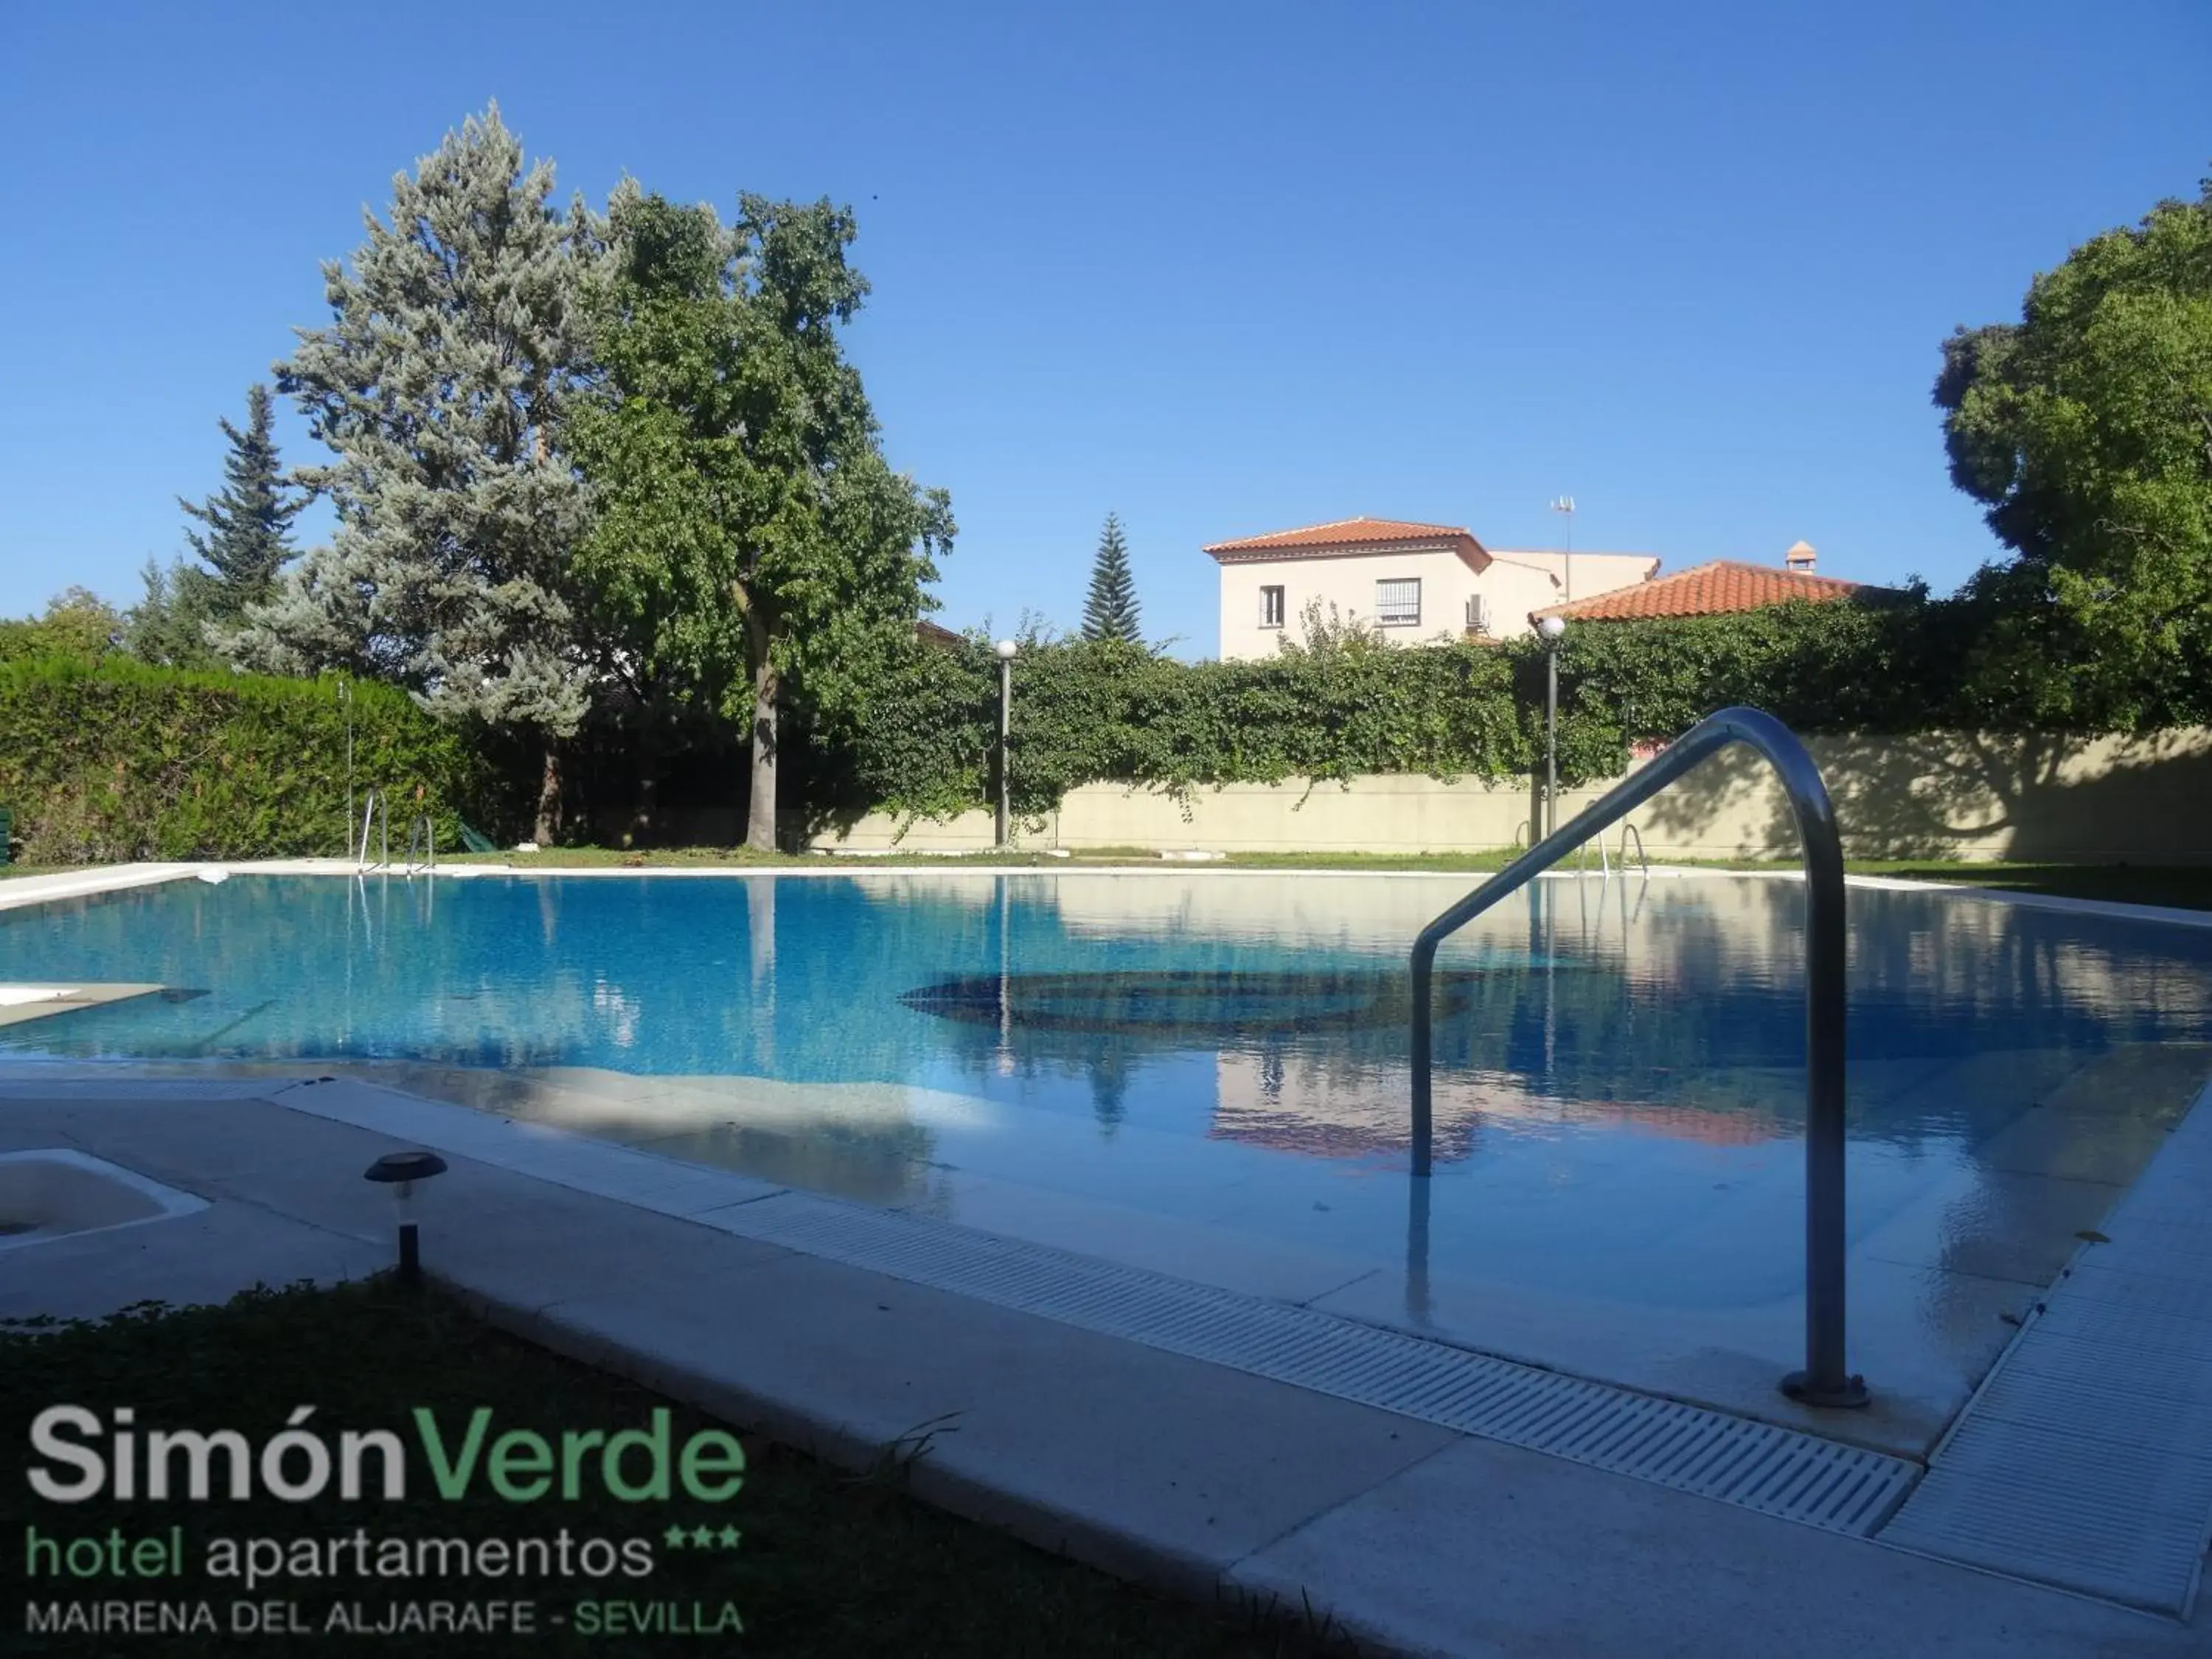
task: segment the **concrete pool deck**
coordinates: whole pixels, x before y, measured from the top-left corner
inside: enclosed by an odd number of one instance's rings
[[[1802,1360],[1804,1312],[1801,1291],[1707,1304],[1622,1288],[1575,1293],[1528,1281],[1510,1261],[1486,1266],[1466,1249],[1414,1251],[1436,1230],[1464,1225],[1466,1207],[1497,1205],[1498,1190],[1437,1186],[1433,1200],[1400,1177],[1366,1176],[1346,1188],[1324,1170],[1281,1187],[1263,1208],[1232,1168],[1173,1213],[1058,1185],[1048,1174],[1020,1179],[965,1167],[965,1156],[908,1145],[913,1125],[1003,1129],[1002,1109],[985,1098],[888,1084],[813,1084],[754,1078],[636,1076],[584,1066],[488,1069],[411,1062],[137,1062],[130,1072],[295,1079],[305,1067],[538,1129],[552,1129],[755,1183],[796,1188],[1298,1307],[1911,1458],[1924,1457],[2089,1232],[2100,1225],[2212,1073],[2212,1048],[2136,1045],[2045,1074],[2014,1055],[1986,1055],[1936,1073],[1922,1085],[1936,1091],[1973,1083],[1977,1070],[2002,1073],[2029,1109],[1983,1149],[1975,1169],[1936,1176],[1851,1245],[1850,1363],[1876,1382],[1875,1407],[1839,1416],[1794,1405],[1774,1385]],[[1794,1249],[1802,1215],[1758,1194],[1714,1194],[1694,1264],[1721,1260],[1745,1237]],[[1070,1160],[1082,1160],[1090,1129],[1045,1117],[1032,1126]],[[1395,1237],[1381,1249],[1369,1230],[1342,1231],[1355,1201],[1390,1210]],[[1154,1163],[1185,1160],[1182,1137],[1125,1124],[1118,1143],[1155,1142]],[[1705,1085],[1723,1089],[1735,1074],[1716,1067]]]
[[[2090,1230],[2100,1224],[2212,1073],[2212,1050],[2134,1047],[2059,1074],[1986,1156],[1990,1168],[1939,1180],[1852,1247],[1850,1362],[1879,1382],[1875,1409],[1839,1417],[1794,1406],[1774,1386],[1802,1352],[1802,1297],[1704,1308],[1572,1297],[1330,1241],[1322,1216],[1287,1215],[1306,1224],[1294,1241],[1279,1226],[1255,1230],[1231,1178],[1213,1219],[1174,1215],[925,1160],[916,1170],[800,1157],[798,1142],[830,1123],[853,1145],[872,1127],[988,1118],[992,1102],[903,1085],[799,1084],[755,1078],[642,1077],[580,1066],[495,1070],[410,1062],[315,1062],[325,1073],[758,1182],[796,1187],[1462,1345],[1504,1358],[1834,1437],[1903,1456],[1924,1456]],[[297,1078],[301,1062],[175,1062],[173,1075]],[[1760,1214],[1753,1233],[1794,1243],[1796,1213]],[[2086,1114],[2123,1122],[2088,1149],[2077,1138]],[[1439,1223],[1474,1194],[1439,1192]],[[1173,1158],[1176,1138],[1123,1126],[1123,1139],[1152,1133]],[[1075,1158],[1085,1146],[1079,1126],[1065,1148]]]
[[[406,1128],[432,1127],[441,1112],[483,1155],[456,1157],[424,1218],[425,1258],[454,1290],[522,1334],[856,1468],[924,1423],[950,1419],[915,1473],[926,1499],[1125,1576],[1201,1596],[1223,1588],[1313,1605],[1381,1650],[1413,1654],[1705,1654],[2081,1656],[2158,1659],[2205,1652],[2212,1624],[2165,1620],[1747,1510],[729,1232],[708,1224],[737,1180],[536,1128],[501,1153],[481,1113],[416,1102]],[[41,1244],[39,1274],[0,1277],[0,1314],[97,1315],[137,1299],[217,1300],[254,1282],[352,1277],[389,1260],[387,1210],[359,1171],[380,1154],[414,1142],[324,1114],[403,1116],[380,1090],[279,1079],[131,1081],[36,1067],[0,1087],[0,1151],[67,1146],[210,1199],[209,1209],[171,1222]],[[589,1159],[613,1159],[634,1200],[583,1193],[567,1182]]]

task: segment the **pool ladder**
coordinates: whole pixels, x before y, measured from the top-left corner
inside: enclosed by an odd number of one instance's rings
[[[356,859],[356,873],[390,870],[388,800],[383,789],[371,788],[368,793],[362,819]],[[403,875],[434,874],[436,858],[434,821],[428,813],[418,813],[410,823],[404,857]],[[370,854],[372,830],[376,833],[378,851],[373,861]]]
[[[1630,846],[1633,843],[1636,866],[1645,877],[1649,877],[1650,867],[1640,832],[1633,823],[1623,822],[1617,861],[1624,875],[1630,867]],[[1600,835],[1591,838],[1599,850],[1601,876],[1609,879],[1612,875],[1615,860],[1608,856],[1603,836]],[[1591,842],[1585,842],[1578,851],[1577,868],[1587,870],[1587,852]]]
[[[1856,1407],[1868,1403],[1865,1383],[1845,1366],[1845,890],[1838,827],[1825,782],[1802,741],[1775,717],[1757,708],[1736,706],[1706,717],[1575,818],[1534,846],[1423,928],[1412,948],[1411,1174],[1425,1184],[1432,1170],[1432,977],[1436,953],[1442,941],[1616,823],[1723,747],[1741,743],[1757,750],[1774,769],[1792,806],[1804,860],[1807,1036],[1806,1367],[1783,1379],[1784,1394],[1806,1405]],[[1425,1209],[1426,1188],[1416,1188],[1416,1204]]]

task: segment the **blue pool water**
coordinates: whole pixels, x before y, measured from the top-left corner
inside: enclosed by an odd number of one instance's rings
[[[829,1087],[656,1126],[649,1093],[621,1129],[636,1145],[855,1196],[990,1222],[1025,1193],[1379,1261],[1406,1249],[1406,948],[1417,927],[1468,885],[1468,878],[884,874],[861,876],[342,878],[234,877],[0,913],[0,980],[159,981],[168,994],[0,1029],[0,1057],[405,1060],[473,1067],[586,1067],[649,1079],[761,1079]],[[1802,1260],[1802,892],[1787,881],[1546,882],[1479,921],[1442,957],[1436,1191],[1428,1243],[1439,1273],[1506,1279],[1521,1289],[1685,1306],[1744,1306],[1790,1293]],[[2070,1247],[2071,1218],[1996,1215],[2020,1156],[2123,1184],[2163,1130],[2126,1085],[2127,1069],[2212,1043],[2212,932],[1922,893],[1851,893],[1851,1225],[1855,1242],[1887,1236],[1929,1194],[1954,1194],[1979,1223],[1943,1222],[1925,1248],[1951,1266],[2021,1236]],[[882,1085],[914,1089],[911,1109],[884,1110]],[[2083,1079],[2118,1079],[2107,1108]]]

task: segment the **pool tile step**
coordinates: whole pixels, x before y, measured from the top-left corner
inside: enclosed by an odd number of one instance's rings
[[[2105,1231],[2058,1282],[1936,1452],[1928,1474],[1880,1534],[1882,1543],[2043,1582],[2179,1620],[2191,1616],[2212,1534],[2212,1252],[2207,1252],[2200,1213],[2175,1204],[2175,1194],[2212,1188],[2212,1089],[2205,1089],[2140,1186],[2120,1202]]]

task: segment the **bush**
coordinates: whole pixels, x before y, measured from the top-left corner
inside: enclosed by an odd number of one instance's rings
[[[1050,811],[1070,788],[1099,781],[1187,793],[1218,784],[1395,773],[1498,778],[1542,766],[1545,651],[1537,639],[1400,648],[1348,629],[1313,627],[1306,641],[1262,660],[1186,664],[1127,643],[1026,637],[1014,666],[1012,805],[1026,817]],[[1978,590],[1933,603],[1917,592],[1866,602],[1796,604],[1732,616],[1574,624],[1559,647],[1561,781],[1572,784],[1619,774],[1634,743],[1672,738],[1717,708],[1760,706],[1802,732],[2035,729],[2093,731],[2208,718],[2203,685],[2161,688],[2124,709],[2063,697],[2072,644],[2039,628],[2033,606]],[[139,857],[233,857],[337,851],[345,806],[344,716],[332,683],[247,678],[51,655],[0,665],[0,805],[15,807],[25,857],[47,862]],[[991,801],[1000,664],[981,634],[948,645],[918,645],[835,727],[812,717],[800,689],[786,727],[787,786],[814,825],[874,809],[940,817]],[[356,781],[392,792],[395,837],[404,836],[418,787],[451,847],[461,817],[502,835],[528,823],[529,792],[508,747],[489,734],[437,725],[398,690],[363,683],[356,691]],[[569,747],[583,822],[614,822],[651,778],[659,807],[743,806],[743,732],[704,714],[666,729],[645,728],[615,707]]]
[[[1801,602],[1723,616],[1585,623],[1571,626],[1559,646],[1561,775],[1577,782],[1619,772],[1632,743],[1671,738],[1717,708],[1743,704],[1763,708],[1800,732],[1897,732],[1960,725],[1987,726],[1997,711],[1967,709],[1961,684],[1965,640],[1953,608],[1907,597],[1886,602]],[[1526,720],[1540,742],[1544,669],[1541,642],[1528,638],[1505,647],[1515,660],[1516,696]]]
[[[1027,641],[1016,661],[1012,738],[1015,809],[1031,816],[1051,809],[1070,787],[1095,781],[1184,791],[1204,785],[1391,773],[1500,777],[1542,765],[1546,653],[1540,640],[1396,647],[1351,631],[1322,630],[1272,659],[1188,665],[1118,642]],[[2002,729],[2055,724],[2045,705],[1990,678],[1981,664],[1990,619],[1969,600],[1929,601],[1918,590],[1856,601],[1798,603],[1720,617],[1575,623],[1559,646],[1559,774],[1571,785],[1619,774],[1636,742],[1673,738],[1715,709],[1741,703],[1764,708],[1802,732]],[[842,805],[938,817],[988,801],[997,716],[997,660],[979,635],[951,648],[922,651],[880,691],[873,716],[830,793]]]
[[[1340,779],[1380,771],[1497,777],[1527,767],[1529,746],[1513,703],[1513,663],[1495,647],[1468,644],[1410,651],[1357,641],[1249,661],[1185,664],[1120,641],[1029,641],[1016,660],[1012,731],[1014,808],[1027,815],[1051,810],[1070,787],[1101,780],[1153,785],[1179,794],[1195,787],[1295,777]],[[988,800],[998,712],[998,664],[988,641],[977,637],[954,647],[922,650],[880,690],[849,766],[849,804],[938,817]]]
[[[25,862],[58,863],[142,859],[241,858],[338,853],[347,840],[346,711],[333,682],[265,678],[155,668],[127,659],[46,656],[0,664],[0,805],[12,808]],[[432,812],[442,847],[458,846],[460,817],[494,830],[511,827],[513,793],[492,750],[470,733],[438,724],[398,690],[356,683],[352,704],[355,789],[382,787],[391,797],[395,844],[417,811]]]

